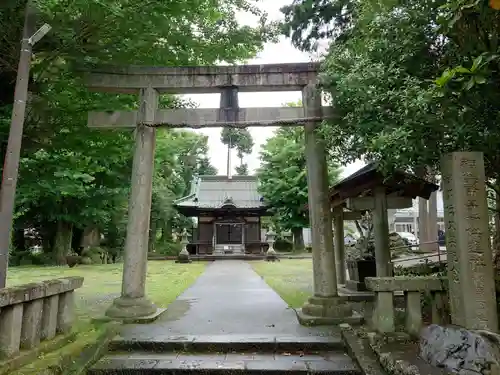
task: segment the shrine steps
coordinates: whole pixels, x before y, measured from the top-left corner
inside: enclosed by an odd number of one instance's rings
[[[326,337],[310,336],[304,337],[282,336],[272,336],[252,337],[252,335],[208,335],[206,336],[178,337],[168,337],[144,340],[128,340],[118,337],[110,342],[109,353],[88,370],[87,375],[155,374],[277,374],[291,374],[304,375],[308,374],[363,375],[356,362],[348,355],[342,339],[338,337]]]

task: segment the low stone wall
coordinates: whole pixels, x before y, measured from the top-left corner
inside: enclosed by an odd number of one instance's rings
[[[375,293],[375,302],[373,311],[371,324],[375,330],[381,333],[396,332],[395,321],[394,292],[402,292],[404,296],[405,306],[405,331],[413,336],[418,336],[423,324],[422,313],[422,295],[428,293],[431,295],[432,319],[433,323],[441,324],[445,322],[446,318],[443,313],[447,297],[447,282],[446,278],[436,277],[409,277],[401,276],[397,277],[374,277],[366,278],[365,282],[367,289]]]
[[[83,277],[69,277],[64,278],[0,289],[0,358],[4,359],[17,356],[21,349],[31,350],[39,345],[41,341],[53,339],[58,334],[70,333],[74,318],[74,290],[82,286],[83,282]]]

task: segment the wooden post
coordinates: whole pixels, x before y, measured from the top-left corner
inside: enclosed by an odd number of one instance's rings
[[[134,155],[130,197],[129,198],[129,210],[125,248],[122,288],[121,296],[114,301],[112,306],[105,313],[112,318],[134,318],[147,316],[156,312],[156,306],[145,297],[145,286],[147,267],[147,255],[148,247],[153,175],[155,144],[155,128],[147,125],[153,125],[158,102],[158,92],[151,88],[141,89],[140,102],[141,108],[140,119],[141,123],[136,127],[135,151]]]

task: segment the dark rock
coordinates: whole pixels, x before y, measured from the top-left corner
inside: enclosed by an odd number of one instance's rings
[[[77,265],[82,263],[81,260],[82,259],[80,256],[74,255],[67,255],[66,258],[67,265],[71,268],[75,267]]]
[[[192,262],[189,255],[190,254],[186,254],[180,253],[177,258],[176,263],[190,263]]]
[[[472,331],[462,328],[454,326],[448,326],[430,325],[422,330],[419,345],[420,356],[429,363],[434,366],[445,368],[461,375],[466,375],[491,374],[493,369],[499,368],[500,364],[500,347],[497,335],[480,331]]]

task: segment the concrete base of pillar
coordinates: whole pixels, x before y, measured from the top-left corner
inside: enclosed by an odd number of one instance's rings
[[[330,297],[323,297],[311,296],[301,309],[296,310],[300,324],[309,326],[316,325],[337,325],[342,323],[357,324],[361,324],[363,320],[362,316],[354,312],[351,305],[348,302],[346,298],[338,296]]]
[[[157,313],[158,309],[150,300],[145,297],[139,298],[130,298],[122,296],[114,300],[112,305],[110,306],[106,312],[106,316],[114,320],[139,319],[149,317]]]
[[[146,316],[142,317],[130,318],[113,318],[106,316],[91,319],[94,322],[103,323],[113,321],[117,321],[126,324],[146,324],[151,323],[158,319],[167,309],[165,308],[158,308],[153,314]]]

